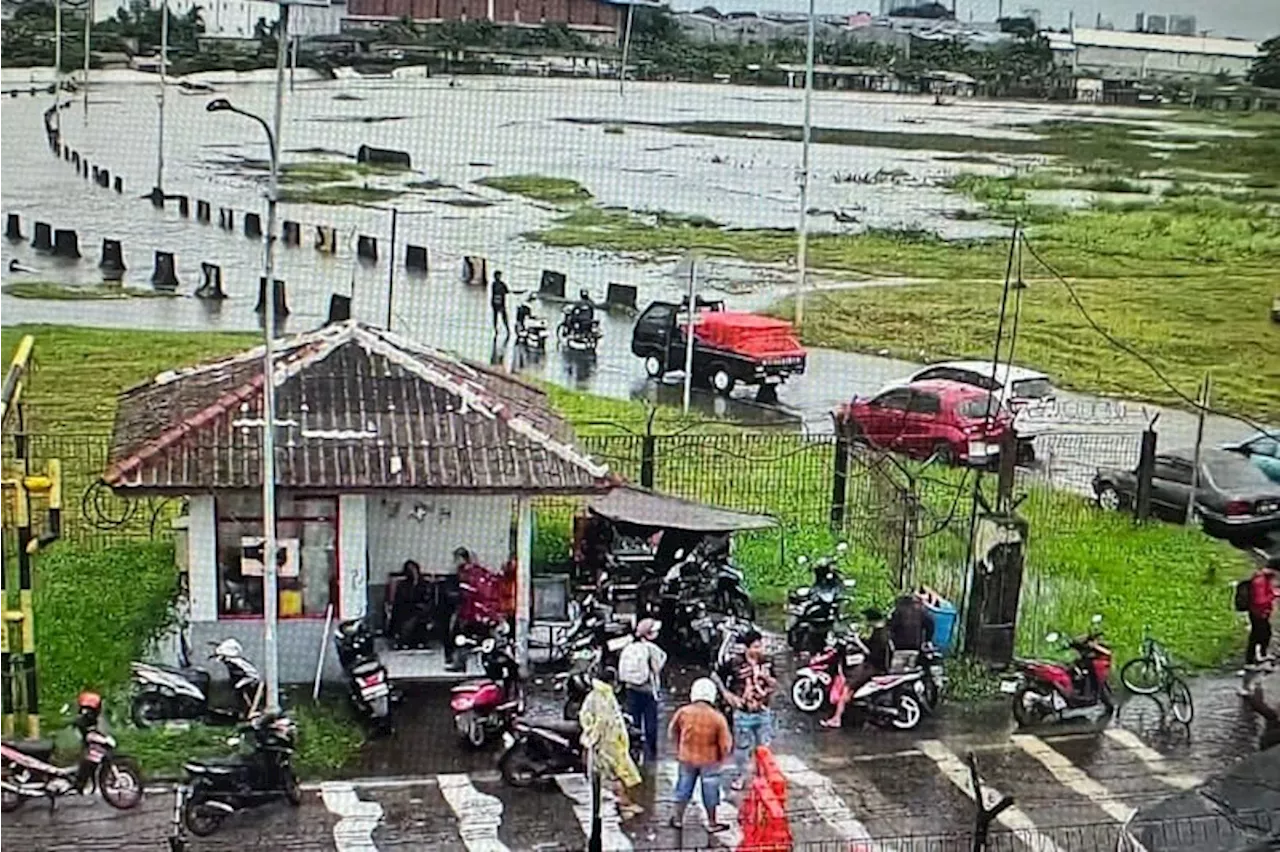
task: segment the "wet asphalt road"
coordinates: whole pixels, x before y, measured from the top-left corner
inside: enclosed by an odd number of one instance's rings
[[[910,734],[869,729],[826,732],[778,698],[775,750],[790,786],[788,814],[797,844],[836,842],[851,850],[858,839],[892,849],[892,838],[965,832],[972,823],[972,801],[957,769],[971,750],[977,755],[985,785],[1016,800],[1003,822],[1041,852],[1095,852],[1100,838],[1110,842],[1130,813],[1199,782],[1256,749],[1256,721],[1239,705],[1233,677],[1206,677],[1193,681],[1198,716],[1189,730],[1161,724],[1159,708],[1149,699],[1132,698],[1105,729],[1081,722],[1031,732],[1015,733],[1003,700],[963,711],[951,706]],[[377,850],[426,848],[464,852],[584,849],[589,828],[587,786],[581,777],[563,777],[542,790],[515,790],[503,784],[496,770],[497,751],[468,753],[451,737],[446,718],[429,738],[407,723],[392,741],[370,745],[409,777],[328,782],[308,787],[300,809],[277,804],[233,818],[215,837],[190,841],[192,850],[270,849]],[[5,840],[21,849],[162,850],[171,816],[172,794],[164,787],[150,794],[138,812],[116,813],[100,801],[65,799],[54,813],[33,804],[4,819]],[[675,763],[667,742],[658,763],[647,767],[638,798],[647,811],[620,825],[610,804],[605,807],[606,850],[734,848],[738,834],[707,835],[700,807],[690,807],[682,834],[668,827]],[[684,697],[683,686],[675,686],[663,715]],[[676,684],[688,684],[691,672],[674,676]],[[535,713],[556,711],[544,701]]]

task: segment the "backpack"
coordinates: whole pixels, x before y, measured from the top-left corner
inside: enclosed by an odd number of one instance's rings
[[[1251,590],[1251,579],[1246,579],[1238,582],[1235,587],[1234,600],[1234,609],[1238,612],[1247,612],[1250,610],[1252,601]]]
[[[652,673],[650,666],[650,655],[645,642],[635,640],[623,648],[619,655],[617,677],[623,684],[633,686],[645,686],[651,683]]]

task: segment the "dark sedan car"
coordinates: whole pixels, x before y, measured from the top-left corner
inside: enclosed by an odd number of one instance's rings
[[[1224,450],[1204,449],[1201,454],[1200,472],[1196,486],[1194,517],[1210,535],[1243,544],[1255,542],[1280,529],[1280,483],[1273,482],[1257,467],[1239,454]],[[1192,488],[1194,452],[1189,449],[1157,454],[1154,465],[1151,495],[1152,514],[1178,522],[1185,521]],[[1136,503],[1137,487],[1136,470],[1100,469],[1094,478],[1093,488],[1098,504],[1103,508],[1116,510],[1130,508]]]

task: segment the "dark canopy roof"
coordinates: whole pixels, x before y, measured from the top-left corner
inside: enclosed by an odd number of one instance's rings
[[[724,533],[737,531],[766,529],[776,526],[776,521],[768,516],[740,512],[680,498],[664,495],[648,490],[627,486],[617,488],[603,496],[592,500],[587,506],[591,512],[615,522],[657,529],[672,529],[704,533]]]
[[[1280,847],[1280,746],[1242,760],[1225,772],[1192,789],[1140,810],[1127,826],[1126,835],[1131,850],[1136,850],[1131,841],[1136,840],[1146,852],[1250,852]]]

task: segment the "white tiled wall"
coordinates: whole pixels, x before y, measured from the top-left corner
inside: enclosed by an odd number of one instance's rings
[[[196,495],[189,498],[188,509],[188,546],[189,590],[192,622],[211,622],[217,620],[218,597],[217,580],[217,555],[215,501],[212,495]]]
[[[511,556],[510,534],[515,500],[508,496],[458,496],[423,493],[401,492],[390,495],[369,495],[366,502],[370,584],[385,584],[388,573],[399,571],[407,559],[418,561],[426,574],[442,574],[452,572],[452,551],[459,546],[468,548],[480,563],[491,567],[504,564]]]

